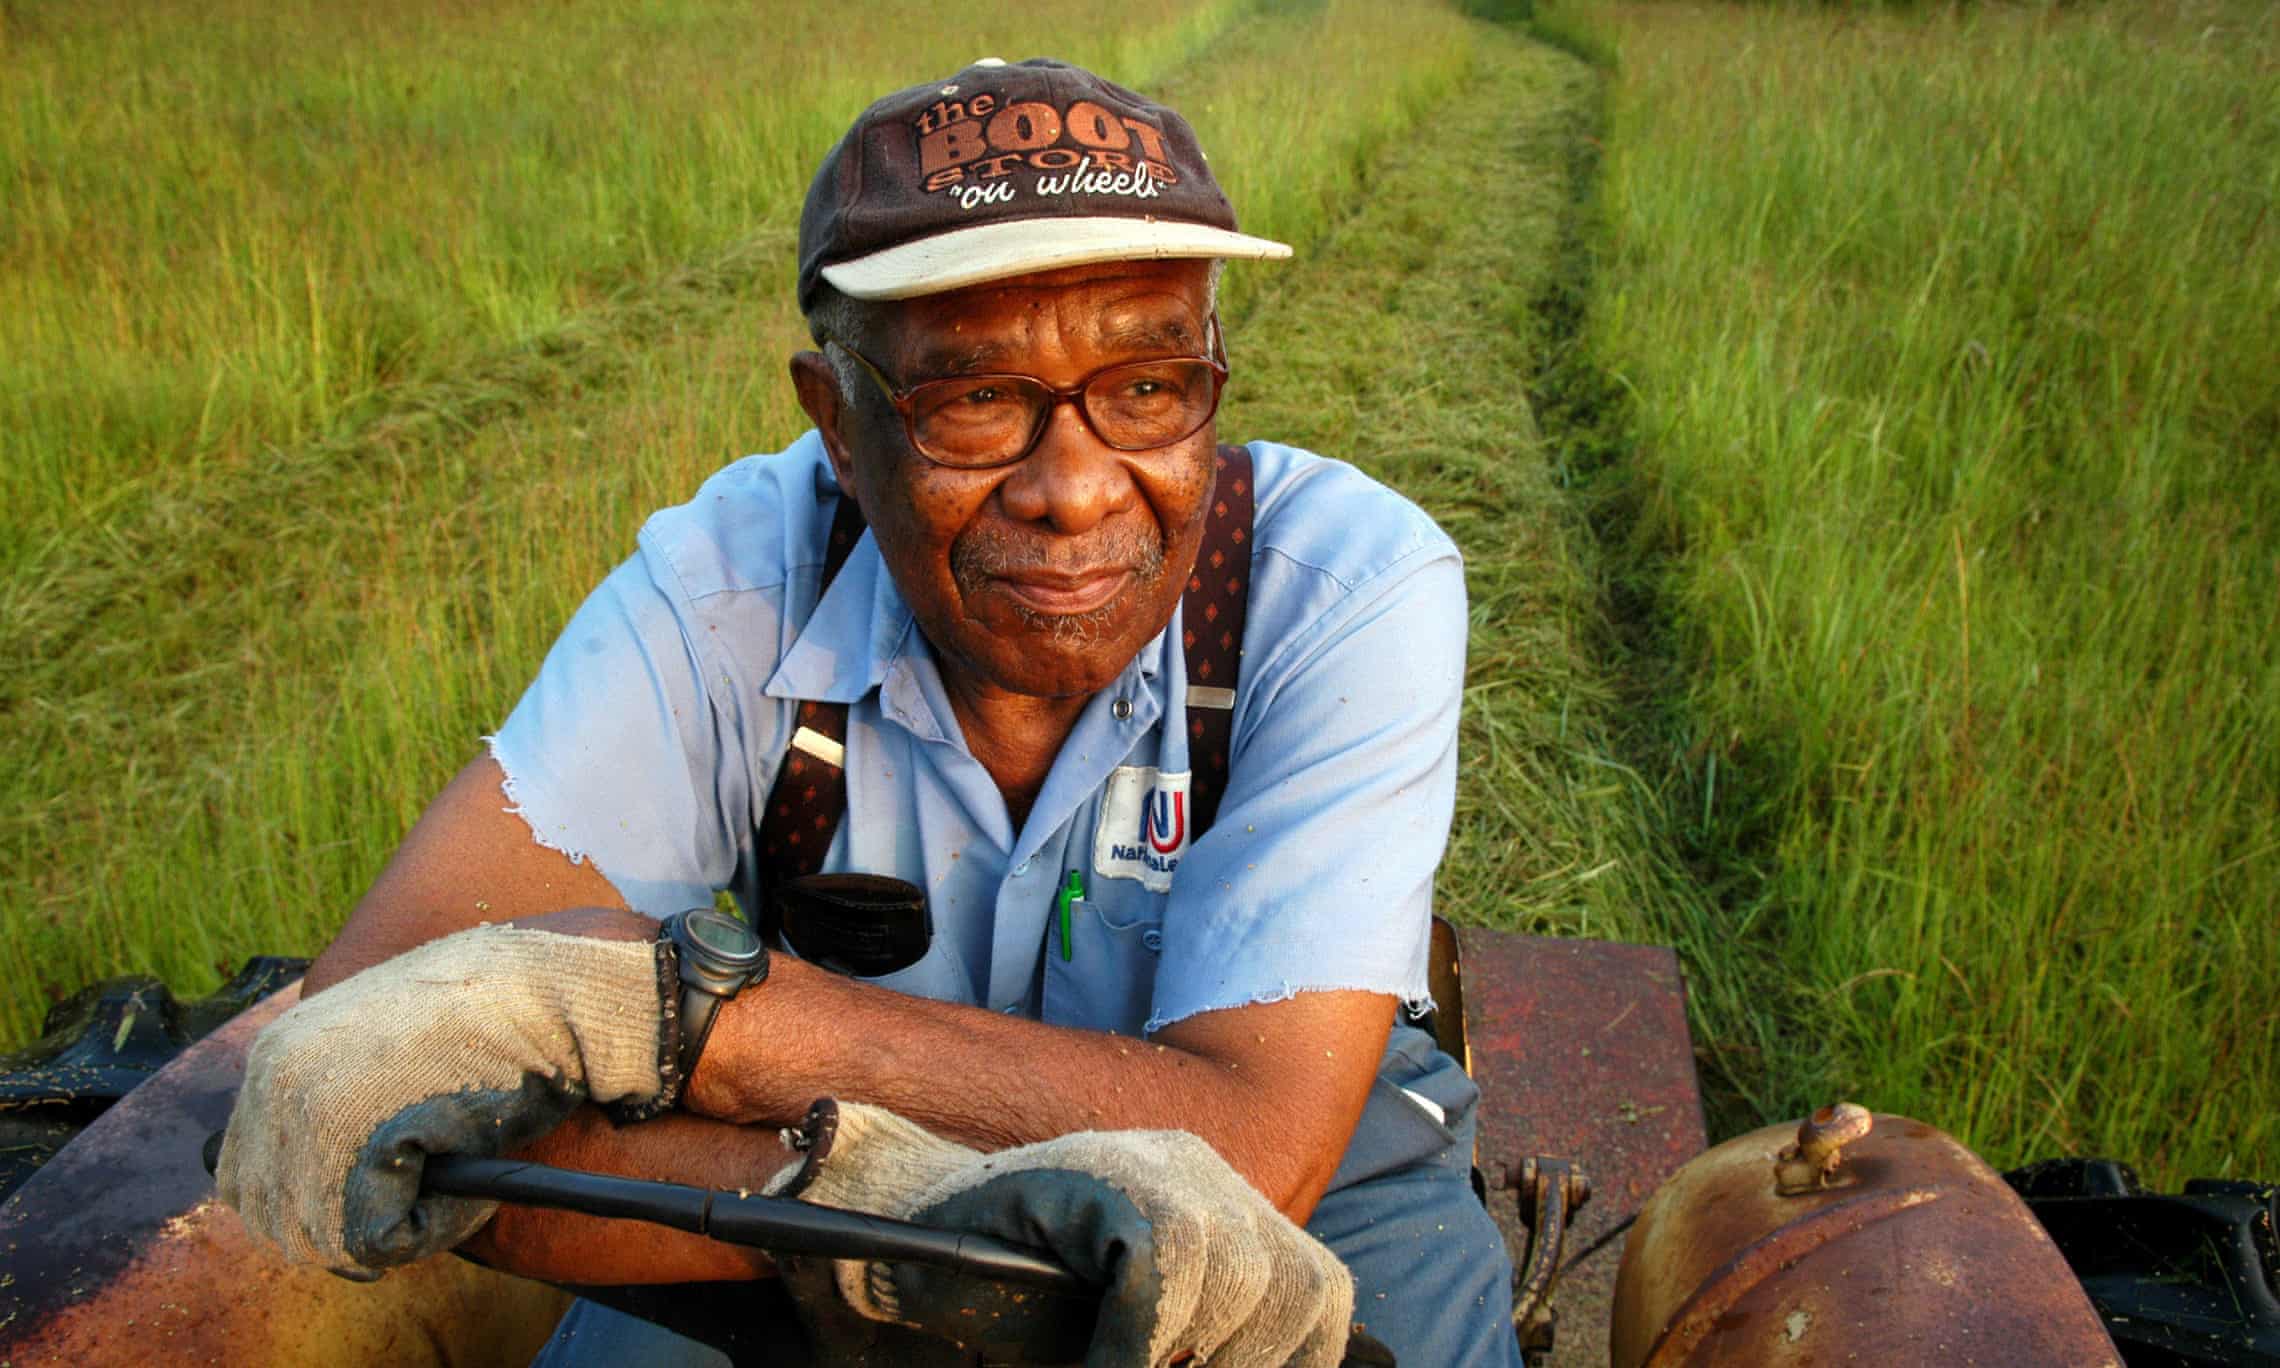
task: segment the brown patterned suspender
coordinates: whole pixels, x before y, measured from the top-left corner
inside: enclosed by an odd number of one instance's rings
[[[780,887],[791,878],[818,873],[845,808],[846,788],[843,764],[848,714],[845,703],[803,701],[798,704],[795,730],[757,825],[758,860],[764,888]],[[864,531],[864,519],[853,500],[841,496],[833,520],[817,595],[818,605]]]
[[[1185,705],[1191,756],[1191,841],[1209,828],[1227,783],[1233,712],[1250,576],[1254,494],[1250,453],[1242,446],[1222,445],[1217,451],[1215,486],[1196,563],[1183,598],[1183,647],[1189,680]],[[848,705],[804,700],[798,705],[796,729],[756,827],[762,887],[774,888],[795,877],[818,872],[846,807],[844,763]],[[821,599],[865,528],[852,499],[839,499],[816,599]]]
[[[1213,821],[1229,776],[1233,712],[1250,580],[1254,495],[1250,454],[1243,446],[1219,446],[1213,500],[1183,603],[1183,649],[1188,675],[1185,709],[1189,732],[1191,839],[1199,838]]]

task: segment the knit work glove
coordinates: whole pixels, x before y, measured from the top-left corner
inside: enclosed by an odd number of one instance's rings
[[[288,1262],[314,1262],[350,1274],[409,1262],[460,1244],[489,1219],[497,1203],[419,1194],[424,1157],[431,1154],[495,1155],[543,1136],[584,1100],[641,1102],[661,1092],[662,1002],[657,951],[649,941],[609,941],[502,926],[482,926],[431,942],[361,972],[285,1012],[255,1038],[218,1162],[217,1191],[254,1233],[281,1246]]]
[[[1189,1352],[1219,1368],[1331,1368],[1347,1344],[1354,1294],[1351,1276],[1334,1254],[1285,1217],[1197,1136],[1173,1131],[1086,1132],[988,1155],[948,1142],[881,1108],[819,1101],[796,1143],[807,1147],[806,1161],[777,1175],[770,1190],[804,1200],[984,1234],[1046,1250],[1104,1294],[1095,1320],[1091,1307],[924,1266],[842,1261],[834,1269],[839,1296],[864,1316],[926,1330],[970,1346],[1019,1351],[1032,1361],[1082,1361],[1094,1368],[1158,1368]]]

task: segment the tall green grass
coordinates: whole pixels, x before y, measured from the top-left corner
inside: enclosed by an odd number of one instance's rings
[[[11,549],[58,509],[103,508],[124,482],[242,460],[261,445],[319,438],[402,381],[439,376],[564,324],[619,287],[721,249],[756,230],[792,224],[817,156],[870,97],[987,56],[1061,55],[1139,80],[1157,75],[1253,8],[1246,0],[1140,0],[1103,9],[1078,26],[1036,8],[983,6],[934,25],[785,0],[465,5],[427,0],[370,7],[215,0],[161,7],[93,0],[86,4],[10,6],[0,24],[0,446],[0,495]]]
[[[106,973],[149,971],[196,991],[245,954],[321,947],[422,805],[510,707],[578,598],[624,553],[648,510],[687,498],[708,471],[743,453],[776,449],[802,429],[783,361],[807,342],[790,303],[791,229],[808,168],[867,95],[987,51],[971,33],[885,36],[877,53],[828,66],[840,102],[779,136],[796,164],[763,195],[754,174],[712,191],[756,209],[710,209],[728,242],[686,241],[612,277],[598,270],[579,305],[528,336],[508,330],[428,358],[315,438],[248,437],[235,455],[144,483],[133,500],[83,507],[23,551],[0,596],[0,1039],[29,1036],[51,995]],[[1437,6],[1406,12],[1339,0],[1325,5],[1189,6],[1119,78],[1175,97],[1210,147],[1248,228],[1312,248],[1365,198],[1371,157],[1418,122],[1476,69],[1480,30]],[[598,35],[524,98],[548,109],[609,78],[626,43],[606,42]],[[701,201],[713,154],[704,119],[693,119],[646,154]],[[476,167],[512,159],[530,128],[502,118],[487,141],[470,121],[465,158]],[[1098,58],[1121,28],[1040,35],[1033,45]],[[562,157],[604,156],[619,139],[607,123],[580,129],[561,129]],[[1246,315],[1276,268],[1236,268],[1226,294],[1231,319]],[[448,281],[426,276],[419,308],[446,315],[461,306]],[[441,155],[425,174],[450,184],[469,177]],[[355,202],[385,216],[391,200],[367,186]],[[277,407],[246,433],[291,431]],[[58,437],[38,453],[60,469],[72,449]],[[326,33],[321,19],[301,14],[307,45]],[[163,280],[151,284],[154,310],[171,311]]]
[[[1631,398],[1638,517],[1630,554],[1658,564],[1657,609],[1685,674],[1672,762],[1685,773],[1686,840],[1727,889],[1735,957],[1761,956],[1765,1003],[1789,1042],[1757,1067],[1768,1111],[1795,1111],[1832,1087],[1951,1128],[2001,1161],[2085,1149],[2136,1159],[2162,1178],[2280,1170],[2280,519],[2280,106],[2271,96],[2280,36],[2260,4],[2181,0],[2165,5],[1945,10],[1914,19],[1730,7],[1621,5],[1600,13],[1621,47],[1604,192],[1611,233],[1590,340]]]

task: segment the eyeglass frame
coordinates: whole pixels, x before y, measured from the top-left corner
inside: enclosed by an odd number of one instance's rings
[[[1065,402],[1073,407],[1089,434],[1113,450],[1136,452],[1160,450],[1194,436],[1212,421],[1223,398],[1230,371],[1225,359],[1223,332],[1215,310],[1206,318],[1212,355],[1168,356],[1117,362],[1088,373],[1070,387],[1056,387],[1037,376],[1014,372],[980,372],[934,377],[902,389],[874,362],[838,337],[824,338],[823,346],[837,346],[867,370],[900,417],[909,446],[927,461],[951,470],[988,470],[1016,464],[1032,453],[1050,424],[1052,412]],[[1021,381],[1046,389],[1048,401],[1028,438],[1016,455],[973,465],[945,461],[926,450],[916,435],[911,402],[918,392],[935,384],[987,381]],[[1215,376],[1212,402],[1195,426],[1176,437],[1143,446],[1125,446],[1110,440],[1097,427],[1083,400],[1084,392],[1102,376],[1124,368],[1161,364],[1176,361],[1203,362]]]

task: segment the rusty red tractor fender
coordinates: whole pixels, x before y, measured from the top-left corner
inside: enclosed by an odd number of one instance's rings
[[[311,1266],[287,1266],[216,1200],[200,1156],[205,1137],[226,1123],[252,1036],[299,997],[297,983],[276,992],[196,1043],[88,1125],[0,1206],[0,1360],[16,1368],[53,1363],[88,1368],[135,1364],[327,1364],[451,1365],[529,1362],[569,1303],[568,1293],[451,1258],[428,1259],[373,1284],[352,1283]]]

